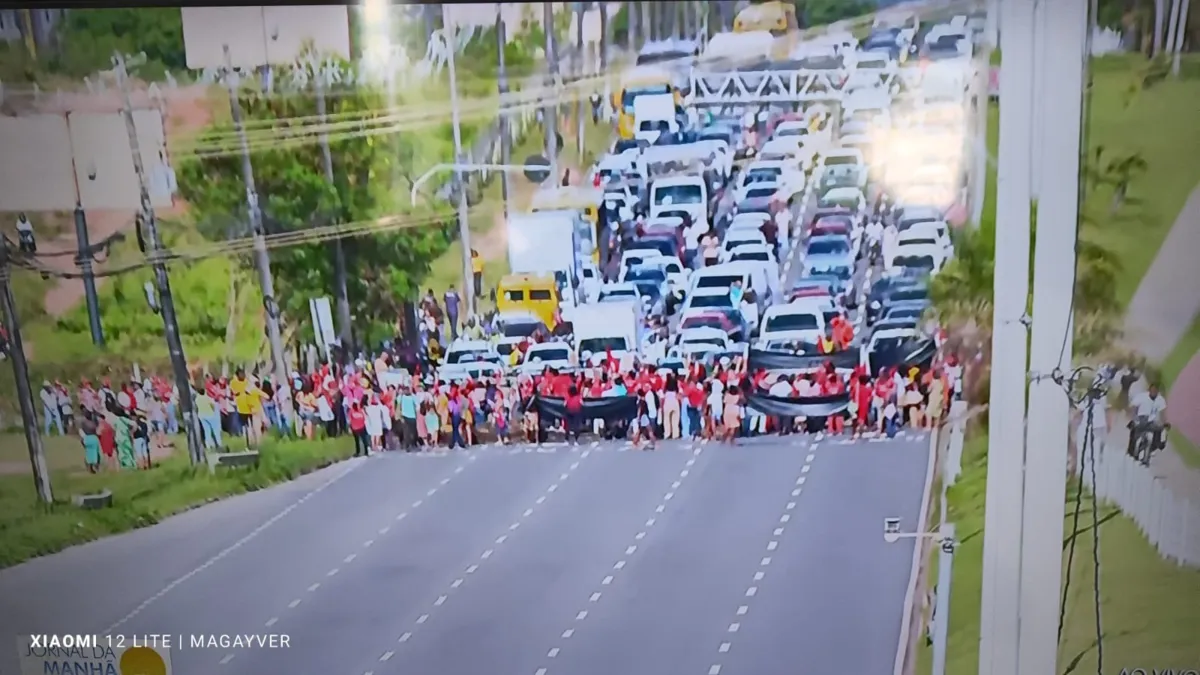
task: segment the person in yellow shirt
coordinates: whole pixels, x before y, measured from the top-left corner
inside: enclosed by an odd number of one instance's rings
[[[244,369],[238,368],[229,382],[229,392],[235,407],[237,426],[234,430],[237,435],[243,435],[250,423],[249,414],[249,401],[246,397],[246,392],[250,385],[249,381],[245,374]]]
[[[477,299],[482,297],[482,293],[483,261],[477,250],[471,249],[471,258],[474,286],[474,294]]]

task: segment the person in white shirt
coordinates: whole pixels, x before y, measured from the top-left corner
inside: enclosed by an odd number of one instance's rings
[[[18,247],[21,252],[29,255],[36,254],[37,250],[36,239],[34,233],[32,224],[28,219],[25,213],[20,213],[16,225],[16,229],[18,233]]]
[[[1089,458],[1093,454],[1098,457],[1102,457],[1108,435],[1108,403],[1106,398],[1102,396],[1093,401],[1086,398],[1075,406],[1081,413],[1076,433],[1076,443],[1079,461],[1087,462]],[[1092,418],[1090,430],[1088,426],[1088,412],[1090,406]]]
[[[722,384],[719,380],[712,380],[710,392],[707,397],[707,403],[710,409],[710,414],[707,428],[717,431],[723,428],[724,398],[724,388]]]
[[[56,392],[49,381],[44,381],[40,396],[43,406],[43,418],[44,428],[43,435],[50,436],[52,426],[57,429],[57,435],[64,435],[64,430],[62,417],[58,402],[58,397]]]
[[[1165,422],[1165,413],[1168,406],[1164,396],[1159,392],[1157,385],[1150,383],[1146,391],[1135,396],[1131,401],[1131,406],[1134,412],[1134,419],[1129,423],[1130,433],[1128,451],[1130,455],[1138,459],[1135,455],[1136,440],[1141,433],[1153,433],[1150,451],[1153,452],[1165,448],[1165,430],[1170,427]]]

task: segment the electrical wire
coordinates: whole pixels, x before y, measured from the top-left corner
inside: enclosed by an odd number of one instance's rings
[[[454,215],[447,214],[418,217],[390,216],[373,220],[323,226],[296,231],[274,234],[263,237],[267,249],[271,250],[415,228],[443,224]],[[100,278],[116,276],[136,271],[158,263],[193,262],[215,257],[230,256],[253,253],[256,243],[253,235],[219,242],[213,242],[176,249],[162,249],[147,254],[145,258],[136,262],[94,273],[93,277]],[[85,276],[80,273],[62,272],[44,267],[35,257],[13,257],[12,262],[18,267],[51,277],[69,279],[79,279]],[[477,207],[469,213],[480,213],[483,209]]]
[[[1058,630],[1058,641],[1061,645],[1067,605],[1072,578],[1072,571],[1076,546],[1079,534],[1079,524],[1082,508],[1084,481],[1084,475],[1083,466],[1080,466],[1075,495],[1072,525],[1062,592],[1059,611]],[[1086,453],[1091,442],[1094,407],[1094,401],[1090,401],[1087,407],[1085,427],[1081,446],[1083,450],[1080,454],[1080,462],[1088,461]]]
[[[1091,503],[1093,538],[1092,554],[1093,564],[1093,601],[1095,613],[1095,623],[1097,658],[1097,675],[1104,675],[1104,660],[1103,629],[1101,599],[1100,528],[1096,471],[1095,443],[1093,437],[1089,446],[1088,451],[1091,458],[1090,465],[1090,472],[1092,495]]]

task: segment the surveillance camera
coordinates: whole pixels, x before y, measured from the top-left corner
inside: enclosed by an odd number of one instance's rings
[[[899,533],[900,527],[900,518],[885,518],[884,523],[884,534],[895,534]]]
[[[957,543],[952,537],[947,537],[941,540],[941,548],[943,552],[949,554],[953,554]]]

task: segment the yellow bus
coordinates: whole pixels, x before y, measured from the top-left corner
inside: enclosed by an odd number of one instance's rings
[[[758,4],[753,4],[745,8],[736,16],[733,29],[735,33],[743,33],[769,31],[776,39],[772,56],[777,59],[787,59],[791,51],[799,42],[800,28],[793,3],[774,0]]]
[[[535,213],[550,211],[577,211],[587,227],[580,227],[579,234],[580,240],[588,242],[592,249],[590,258],[599,265],[599,243],[604,233],[600,231],[599,210],[604,200],[604,189],[587,186],[567,186],[569,187],[545,188],[535,193],[532,199],[530,210]]]
[[[613,106],[618,112],[618,129],[620,137],[627,140],[634,138],[635,129],[633,101],[641,94],[653,94],[674,93],[677,105],[682,105],[682,96],[677,85],[678,77],[670,70],[656,66],[648,65],[635,67],[626,72],[622,78],[619,90],[614,96]]]

